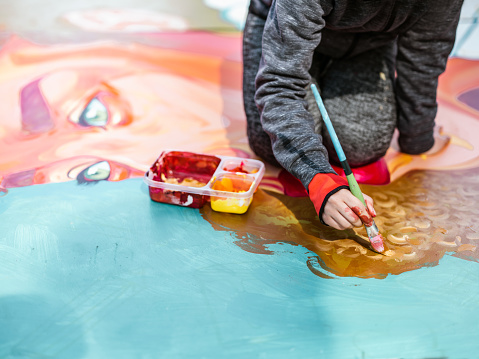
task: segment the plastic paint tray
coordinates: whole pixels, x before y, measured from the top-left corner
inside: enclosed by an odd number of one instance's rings
[[[194,208],[201,208],[207,201],[211,201],[211,206],[214,211],[242,214],[246,212],[250,205],[254,194],[264,174],[264,164],[256,160],[225,156],[217,156],[181,151],[164,151],[145,175],[144,180],[149,187],[150,198],[154,201]]]

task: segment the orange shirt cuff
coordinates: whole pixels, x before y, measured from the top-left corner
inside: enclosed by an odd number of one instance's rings
[[[348,183],[346,179],[333,173],[319,173],[314,176],[308,187],[309,192],[309,196],[313,203],[320,220],[324,224],[322,217],[325,205],[330,196],[342,189],[349,189]]]

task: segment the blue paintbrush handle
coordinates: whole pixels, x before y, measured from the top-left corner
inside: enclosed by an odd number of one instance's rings
[[[328,114],[322,100],[316,87],[313,83],[311,87],[318,106],[320,110],[321,114],[326,125],[338,157],[341,162],[346,160],[346,158],[338,138],[335,131]]]
[[[345,155],[330,119],[320,95],[315,85],[312,83],[311,87],[318,106],[332,141],[340,162],[342,166],[346,176],[351,192],[355,196],[366,206],[365,200],[361,190],[350,168]]]
[[[319,93],[315,85],[312,83],[311,88],[330,136],[332,140],[335,149],[344,171],[352,194],[361,201],[366,208],[368,208],[361,190],[350,168],[335,131]],[[367,233],[372,245],[373,249],[380,253],[384,252],[384,239],[379,233],[376,225],[373,220],[371,225],[365,226]]]

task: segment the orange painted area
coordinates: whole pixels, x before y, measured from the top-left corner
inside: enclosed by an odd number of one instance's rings
[[[235,177],[227,176],[229,177],[224,177],[214,182],[211,189],[222,191],[232,192],[236,193],[240,193],[248,191],[252,185],[252,181],[244,175],[236,175]]]
[[[63,45],[36,45],[13,35],[0,52],[0,94],[5,110],[0,122],[0,134],[1,154],[0,173],[5,176],[24,171],[46,167],[43,171],[52,171],[54,163],[60,161],[63,167],[70,159],[82,156],[90,156],[119,163],[129,168],[128,174],[116,174],[111,178],[124,179],[136,172],[143,173],[163,149],[177,149],[244,157],[254,157],[247,143],[241,88],[241,38],[239,34],[231,35],[192,33],[155,35],[160,46],[149,46],[133,43],[109,42]],[[430,157],[405,155],[390,149],[384,159],[393,181],[414,169],[431,169],[446,170],[479,167],[479,148],[475,145],[479,132],[479,112],[457,99],[460,94],[478,87],[479,61],[451,59],[445,74],[441,76],[438,92],[439,108],[437,122],[451,138],[451,143],[442,153]],[[47,133],[28,133],[23,130],[18,98],[23,87],[39,79],[40,94],[48,107],[55,127]],[[106,126],[79,126],[78,119],[85,108],[94,97],[100,98],[107,108],[110,117]],[[262,187],[283,192],[285,183],[280,181],[280,169],[268,165]],[[34,183],[69,177],[64,174],[34,175]],[[306,194],[300,183],[292,181],[293,188],[288,189],[288,193]]]
[[[169,48],[110,42],[103,42],[80,45],[43,46],[34,44],[14,36],[5,44],[0,55],[0,93],[6,108],[0,120],[0,134],[1,154],[0,173],[6,177],[29,170],[41,171],[33,177],[33,184],[68,179],[68,161],[74,169],[78,157],[91,157],[120,163],[128,169],[123,172],[114,171],[111,179],[119,180],[142,174],[163,149],[169,148],[235,155],[250,156],[246,145],[242,144],[233,149],[230,142],[239,143],[244,136],[244,117],[241,100],[241,63],[224,58],[235,58],[240,46],[240,37],[205,34],[201,37],[194,33],[184,35],[183,40],[190,38],[188,48],[171,46],[173,42],[166,36],[161,41],[169,42]],[[19,99],[21,91],[26,85],[39,79],[39,99],[47,104],[55,127],[46,133],[30,133],[23,130]],[[96,96],[108,109],[109,119],[105,126],[80,126],[78,120],[88,104]],[[217,40],[225,44],[215,53],[203,54],[204,43]],[[51,173],[60,170],[64,173]]]

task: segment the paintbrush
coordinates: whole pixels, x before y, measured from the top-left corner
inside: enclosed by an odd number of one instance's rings
[[[312,83],[311,88],[324,121],[332,141],[340,162],[345,174],[352,194],[361,201],[367,210],[367,206],[363,195],[347,161],[346,157],[344,153],[331,121],[329,117],[320,95],[315,85]],[[374,250],[380,253],[384,252],[384,240],[377,227],[373,219],[368,223],[363,222],[369,239]]]

